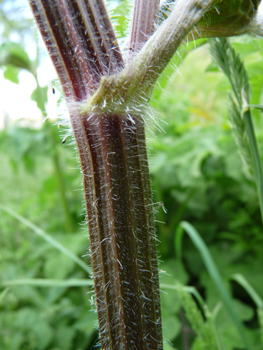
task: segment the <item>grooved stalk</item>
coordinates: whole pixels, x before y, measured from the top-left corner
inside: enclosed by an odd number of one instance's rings
[[[131,27],[130,44],[130,49],[132,52],[139,51],[150,36],[154,32],[159,6],[160,0],[134,0],[133,15]]]
[[[80,157],[82,172],[89,230],[92,263],[102,349],[107,350],[162,350],[162,341],[160,300],[152,201],[143,120],[152,85],[169,61],[184,37],[216,0],[180,0],[176,9],[162,26],[144,45],[142,49],[129,64],[125,67],[103,0],[29,0],[33,13],[60,79],[69,109],[71,121]],[[152,34],[157,11],[158,0],[154,0],[154,8],[150,8],[151,0],[135,0],[140,11],[135,11],[133,21],[139,25],[132,27],[131,43],[136,49]],[[144,27],[142,9],[147,9],[146,22]]]
[[[155,349],[162,349],[159,288],[155,244],[155,240],[148,166],[146,155],[144,130],[142,121],[138,118],[134,119],[122,117],[115,115],[94,115],[83,119],[83,134],[80,138],[80,148],[83,148],[83,136],[87,148],[80,154],[83,175],[91,241],[91,255],[93,267],[96,294],[102,345],[104,349],[136,349],[140,350]]]

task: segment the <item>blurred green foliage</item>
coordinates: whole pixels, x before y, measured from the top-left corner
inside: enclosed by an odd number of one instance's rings
[[[235,282],[230,282],[231,276],[238,272],[244,275],[257,292],[263,297],[262,288],[263,283],[262,266],[262,248],[263,240],[260,214],[255,185],[249,172],[243,164],[235,143],[228,121],[228,94],[231,87],[223,75],[211,61],[207,44],[187,55],[179,68],[181,75],[177,74],[166,87],[158,101],[159,118],[168,124],[160,123],[165,132],[160,131],[149,137],[150,152],[152,159],[151,171],[153,187],[153,195],[156,203],[163,203],[167,214],[160,208],[157,215],[158,237],[160,241],[158,248],[164,261],[160,268],[166,269],[166,261],[175,255],[174,236],[180,222],[186,220],[192,223],[202,235],[231,294],[235,310],[241,321],[245,324],[246,335],[251,345],[263,348],[260,336],[260,321],[257,317],[255,304],[246,291]],[[205,268],[202,258],[189,239],[185,237],[183,242],[182,257],[187,276],[186,280],[180,281],[180,274],[175,280],[195,286],[204,298],[211,312],[218,309],[214,322],[222,349],[236,349],[243,348],[242,341],[236,332],[235,327],[221,303],[219,294]],[[253,103],[262,103],[262,93],[263,73],[261,65],[262,55],[262,41],[244,36],[232,40],[232,44],[240,54],[248,70],[252,87],[252,95]],[[262,116],[255,110],[253,113],[259,149],[262,156]],[[183,332],[173,341],[177,349],[187,349],[186,337]],[[181,327],[189,327],[187,321],[181,316]],[[194,336],[189,334],[188,340]]]
[[[155,90],[153,103],[163,131],[154,132],[148,127],[148,139],[154,200],[156,212],[156,227],[159,241],[158,250],[160,254],[160,280],[163,285],[174,285],[181,284],[194,286],[205,300],[207,313],[201,311],[201,316],[213,324],[222,350],[234,350],[244,348],[242,342],[222,303],[218,292],[207,272],[201,256],[188,237],[184,236],[180,257],[174,246],[175,235],[182,220],[190,221],[201,234],[219,270],[232,301],[236,313],[244,325],[247,339],[253,348],[262,349],[262,313],[246,290],[231,276],[241,273],[262,300],[263,296],[262,251],[263,239],[261,222],[256,190],[253,180],[242,162],[227,120],[229,82],[211,61],[208,45],[204,43],[194,52],[194,45],[181,48],[182,59],[174,58],[181,74],[171,75],[171,67],[159,80],[161,88]],[[0,193],[1,203],[15,211],[43,229],[67,248],[80,257],[88,253],[88,243],[81,187],[81,177],[74,144],[62,144],[57,126],[45,122],[40,130],[18,125],[8,126],[0,132]],[[0,289],[0,350],[86,350],[95,348],[98,339],[92,294],[90,287],[51,287],[18,286]],[[5,212],[0,213],[0,281],[24,278],[67,279],[75,278],[84,279],[88,277],[78,266]],[[196,350],[202,348],[182,306],[180,291],[163,289],[161,296],[165,349]],[[252,104],[262,104],[263,71],[263,40],[243,36],[232,40],[233,45],[242,57],[248,70],[252,89]],[[6,38],[0,48],[0,60],[6,79],[18,84],[20,69],[27,69],[37,78],[36,68],[39,62],[30,60],[20,43],[10,42],[7,31]],[[122,1],[113,13],[120,38],[125,34],[125,18],[129,10],[127,1]],[[262,116],[256,110],[253,114],[260,152],[263,156]],[[34,92],[32,96],[43,113],[46,100],[46,87],[38,87],[40,93]],[[70,215],[73,230],[67,230],[66,219]],[[61,175],[65,186],[59,189]],[[190,306],[192,301],[183,296]],[[87,256],[82,260],[89,261]]]

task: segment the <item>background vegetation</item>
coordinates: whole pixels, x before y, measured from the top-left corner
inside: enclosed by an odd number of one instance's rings
[[[190,222],[200,233],[214,260],[223,280],[224,286],[230,294],[232,306],[244,327],[244,332],[252,349],[263,349],[263,312],[256,301],[263,299],[263,256],[262,251],[263,243],[262,226],[256,190],[252,177],[242,162],[235,143],[228,120],[228,96],[230,86],[227,80],[212,61],[208,43],[201,42],[195,50],[192,44],[180,49],[181,57],[174,58],[180,73],[171,74],[171,66],[160,81],[161,87],[155,90],[152,104],[156,110],[162,130],[148,130],[148,144],[150,156],[153,193],[156,210],[156,223],[160,261],[164,336],[166,340],[165,349],[203,350],[202,335],[196,324],[197,316],[187,314],[187,308],[193,300],[178,287],[178,283],[195,287],[204,301],[203,307],[196,307],[196,312],[202,312],[201,321],[212,322],[221,350],[236,350],[245,348],[243,342],[203,261],[203,257],[186,234],[180,241],[181,228],[179,224],[183,220]],[[6,281],[22,279],[46,279],[51,280],[88,279],[88,274],[64,254],[56,249],[33,230],[2,210],[0,216],[0,310],[0,349],[11,350],[85,350],[99,348],[96,326],[96,315],[91,286],[61,286],[37,287],[26,283],[10,287]],[[65,144],[61,142],[67,132],[48,120],[39,128],[24,127],[21,122],[6,126],[0,133],[0,202],[43,230],[79,257],[88,262],[88,245],[87,232],[82,204],[81,179],[74,145],[67,139]],[[31,96],[44,115],[48,87],[41,87],[38,83],[37,68],[42,62],[38,54],[33,60],[24,49],[25,35],[30,35],[33,42],[35,33],[29,32],[30,20],[10,16],[8,1],[1,1],[1,15],[4,20],[4,27],[0,48],[0,64],[6,78],[17,84],[21,70],[26,70],[32,74],[38,85]],[[263,40],[245,36],[232,39],[232,44],[244,61],[249,74],[252,90],[252,104],[262,104],[263,70]],[[124,0],[113,12],[120,35],[124,35],[125,19],[128,9]],[[262,115],[257,111],[252,111],[260,153],[263,156]],[[248,284],[241,283],[236,274],[244,276]],[[257,293],[258,300],[253,293],[246,286],[252,287]],[[13,33],[19,33],[13,41]]]

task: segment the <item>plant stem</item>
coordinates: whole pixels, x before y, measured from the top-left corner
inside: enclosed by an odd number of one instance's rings
[[[243,115],[244,121],[246,127],[249,147],[250,147],[250,155],[251,153],[253,171],[255,178],[256,182],[259,201],[261,216],[262,222],[263,224],[263,178],[262,167],[258,149],[252,120],[251,116],[251,112],[249,108],[246,109]]]
[[[9,208],[5,206],[0,203],[0,209],[6,212],[28,227],[36,234],[41,237],[47,242],[65,255],[80,266],[88,275],[91,275],[91,271],[90,269],[85,262],[75,255],[65,247],[55,240],[52,236],[45,232],[40,228],[35,225]]]
[[[149,39],[150,35],[154,32],[159,6],[160,0],[134,0],[133,12],[133,16],[131,25],[130,44],[130,51],[132,52],[139,51],[147,40]]]
[[[100,116],[94,115],[84,120],[83,127],[79,126],[85,134],[81,136],[79,130],[76,134],[80,150],[83,146],[82,141],[85,136],[87,143],[85,152],[81,152],[80,156],[84,178],[84,186],[89,224],[89,229],[95,289],[97,298],[97,305],[102,344],[104,349],[162,349],[162,344],[157,262],[156,258],[154,226],[148,166],[146,155],[144,130],[142,120],[120,117],[116,115],[106,115]],[[78,129],[76,117],[74,128]]]
[[[156,255],[154,223],[148,165],[145,142],[143,119],[137,116],[107,113],[80,113],[79,102],[86,100],[88,95],[97,87],[99,75],[117,72],[123,64],[116,42],[110,28],[106,29],[108,21],[103,5],[103,1],[66,1],[58,0],[54,1],[31,1],[31,5],[42,34],[58,72],[70,111],[71,121],[79,152],[82,170],[90,240],[90,245],[102,349],[127,349],[154,350],[162,349],[162,340],[158,272]],[[87,53],[86,42],[91,46]],[[88,81],[87,71],[91,76]],[[89,39],[83,40],[87,34]]]
[[[262,222],[263,224],[263,179],[262,168],[255,135],[250,108],[253,107],[259,108],[257,105],[249,105],[250,93],[250,87],[248,74],[243,63],[227,39],[219,38],[211,41],[211,52],[215,61],[228,78],[235,97],[230,99],[231,105],[231,120],[235,138],[241,152],[241,154],[247,165],[251,169],[254,176],[257,188],[259,202]]]
[[[194,244],[198,250],[202,258],[208,272],[215,286],[218,291],[227,310],[234,323],[243,342],[244,347],[248,350],[250,349],[248,342],[244,333],[244,328],[235,311],[232,304],[230,295],[224,285],[223,281],[215,263],[209,250],[201,237],[194,227],[188,222],[182,221],[181,226],[189,236]]]
[[[66,195],[66,190],[62,173],[62,171],[60,163],[59,158],[56,141],[53,130],[51,130],[51,134],[53,146],[53,154],[52,156],[54,168],[57,179],[58,186],[62,204],[65,218],[65,227],[67,231],[72,233],[73,231],[73,226],[72,217],[69,209],[68,202]]]
[[[50,135],[50,139],[52,146],[52,157],[54,168],[55,173],[57,180],[61,201],[63,208],[65,219],[65,227],[68,232],[73,232],[73,224],[72,217],[70,213],[64,182],[62,171],[59,159],[59,155],[56,137],[52,126],[49,122],[48,128],[47,126],[48,132],[49,137]],[[33,70],[32,73],[35,79],[40,96],[40,107],[43,118],[45,115],[45,98],[43,90],[40,86],[36,69]],[[39,57],[38,50],[37,48],[37,57],[35,66],[38,67],[38,55]]]
[[[90,246],[102,348],[106,350],[162,350],[162,340],[159,283],[155,242],[153,211],[144,129],[144,113],[148,112],[147,102],[154,83],[173,55],[187,32],[217,0],[180,0],[173,13],[143,46],[142,50],[125,67],[103,0],[29,0],[37,23],[58,73],[68,105],[73,129],[81,162],[90,241]],[[132,50],[141,46],[153,32],[158,1],[138,0],[139,11],[134,12],[131,40]],[[143,23],[142,9],[147,9],[146,24]],[[154,3],[153,9],[149,6]]]
[[[90,112],[96,109],[101,110],[112,110],[122,108],[121,112],[130,111],[134,114],[145,105],[145,101],[149,100],[151,94],[154,86],[159,76],[168,64],[184,38],[187,34],[203,15],[207,11],[215,4],[217,0],[180,0],[168,19],[158,28],[145,44],[136,56],[117,74],[108,76],[101,79],[99,87],[93,95],[83,107],[83,112]]]

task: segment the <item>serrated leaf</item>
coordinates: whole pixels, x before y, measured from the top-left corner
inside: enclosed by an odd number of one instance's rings
[[[123,1],[115,8],[111,11],[111,18],[113,22],[117,38],[121,38],[125,36],[127,30],[128,24],[128,19],[130,11],[130,6],[129,1]]]

